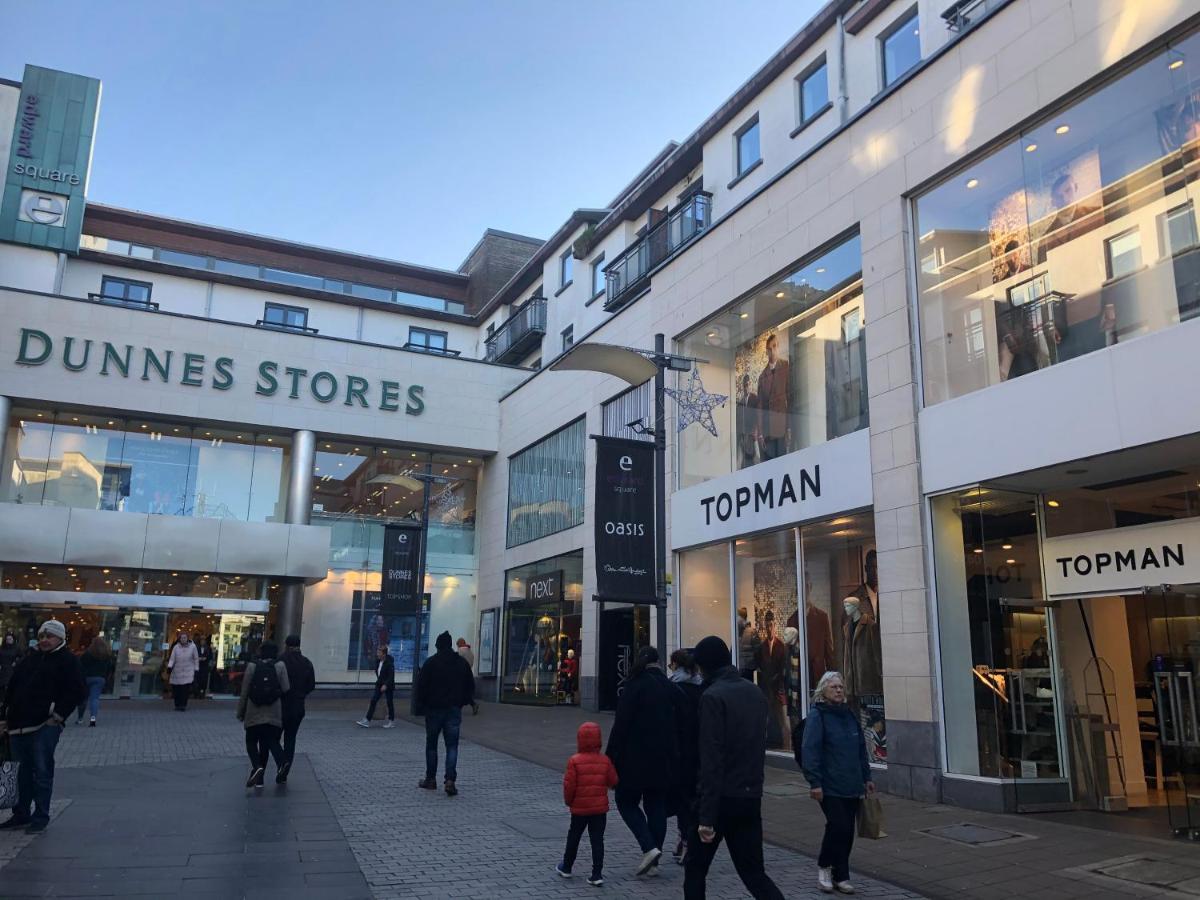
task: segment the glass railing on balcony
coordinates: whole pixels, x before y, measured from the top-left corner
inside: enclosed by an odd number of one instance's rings
[[[711,194],[701,191],[694,194],[649,228],[647,232],[621,254],[605,269],[607,299],[605,309],[609,311],[619,309],[648,286],[647,277],[653,269],[679,251],[711,224]]]
[[[547,311],[545,296],[534,296],[514,311],[486,341],[486,360],[490,362],[515,363],[539,346],[546,331]]]

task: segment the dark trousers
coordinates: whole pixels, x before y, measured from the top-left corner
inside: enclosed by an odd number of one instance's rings
[[[572,815],[562,864],[565,871],[570,872],[576,859],[583,832],[588,831],[591,848],[593,878],[600,878],[602,874],[604,855],[604,836],[607,815],[602,813],[588,816]]]
[[[615,799],[619,814],[637,841],[642,852],[645,853],[654,848],[661,850],[665,841],[667,827],[666,804],[666,795],[664,791],[629,789],[618,785],[615,792]]]
[[[446,750],[445,777],[446,781],[457,781],[457,763],[462,716],[461,708],[428,710],[425,715],[426,737],[426,777],[435,780],[438,767],[438,743],[439,735],[443,738]]]
[[[763,837],[761,817],[761,800],[722,798],[715,826],[715,837],[711,843],[702,843],[695,825],[690,833],[685,867],[684,900],[703,900],[706,896],[706,876],[720,844],[724,840],[735,868],[743,884],[755,900],[783,900],[783,895],[765,872],[763,857]]]
[[[762,456],[763,460],[768,460],[777,458],[786,454],[787,449],[785,436],[776,438],[764,438],[762,448]]]
[[[59,726],[50,724],[30,733],[11,735],[10,744],[14,761],[18,763],[18,800],[12,811],[13,817],[19,819],[28,819],[31,823],[45,825],[49,820],[55,766],[54,753],[63,729]]]
[[[282,729],[277,726],[269,724],[260,724],[246,728],[246,748],[253,768],[266,768],[269,754],[275,761],[277,768],[283,763],[283,751],[279,742]]]
[[[305,714],[302,710],[296,715],[285,715],[283,719],[283,760],[290,765],[294,760],[297,733]]]
[[[694,796],[691,790],[677,788],[672,791],[670,798],[670,807],[673,809],[681,842],[686,840],[691,831],[695,826],[695,814],[693,806]]]
[[[394,720],[394,706],[393,702],[394,694],[394,686],[387,686],[381,690],[377,688],[372,697],[366,716],[367,722],[372,720],[380,697],[385,695],[388,713],[388,721]]]
[[[186,709],[190,693],[191,684],[172,684],[171,686],[174,699],[174,707],[178,710]]]
[[[834,882],[846,881],[849,877],[849,858],[855,837],[856,819],[860,803],[860,798],[832,797],[827,795],[819,802],[826,818],[826,824],[818,861],[819,867],[832,867],[832,878]]]

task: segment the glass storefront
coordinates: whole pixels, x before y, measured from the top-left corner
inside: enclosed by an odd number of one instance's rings
[[[768,745],[775,750],[791,750],[791,727],[806,714],[810,692],[825,671],[840,671],[847,685],[849,702],[858,710],[872,761],[885,764],[887,755],[879,619],[879,589],[872,514],[865,512],[679,552],[682,645],[692,646],[711,633],[728,641],[742,675],[758,684],[767,699],[769,712]]]
[[[586,434],[586,421],[581,418],[510,458],[508,468],[509,486],[507,543],[510,548],[582,524],[584,520],[584,505]]]
[[[934,404],[1192,319],[1200,309],[1200,244],[1197,240],[1196,179],[1200,171],[1200,35],[1193,35],[1085,98],[1046,119],[915,199],[924,402]]]
[[[580,704],[578,682],[583,652],[581,640],[583,581],[583,553],[579,551],[509,570],[506,574],[506,596],[503,614],[503,662],[501,697],[503,701],[542,705]],[[528,589],[531,580],[556,575],[549,583],[558,583],[560,596],[550,596],[543,600],[534,599]]]
[[[679,434],[679,484],[685,487],[859,430],[868,424],[865,335],[866,325],[862,291],[860,239],[856,234],[797,266],[787,275],[745,297],[683,337],[680,352],[707,361],[696,366],[707,390],[728,395],[731,401],[713,412],[720,438],[697,428]]]

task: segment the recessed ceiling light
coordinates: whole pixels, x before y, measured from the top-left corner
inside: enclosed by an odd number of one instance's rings
[[[1010,558],[1005,561],[1007,565],[1012,565],[1016,563],[1015,559]]]
[[[112,426],[116,423],[115,422],[110,420],[107,423],[108,426]]]
[[[710,331],[707,333],[707,337],[711,338],[715,338],[717,336],[717,332],[715,331]]]
[[[786,297],[786,293],[783,290],[777,291],[775,295],[777,299],[782,299]]]
[[[1038,145],[1034,141],[1029,144],[1025,146],[1025,151],[1029,153],[1036,151]]]
[[[819,267],[815,270],[818,274],[822,274],[825,273],[826,269],[825,267]]]
[[[976,548],[972,551],[976,554],[981,554],[983,553],[983,549],[981,548]]]
[[[1183,66],[1183,59],[1174,59],[1168,66],[1169,70],[1176,70]]]
[[[1046,505],[1052,508],[1058,508],[1060,505],[1059,501],[1055,500],[1048,500]]]
[[[740,313],[739,318],[744,320],[745,319],[749,317],[749,313],[745,312],[741,312],[743,313]]]
[[[1002,549],[1006,550],[1011,550],[1014,546],[1010,543],[1005,543],[1003,544],[1002,545]]]
[[[1070,129],[1070,126],[1064,123],[1056,127],[1055,132],[1058,135],[1064,135],[1068,133]]]
[[[473,460],[472,459],[468,459],[467,462],[467,464],[473,464]]]
[[[977,178],[971,178],[966,182],[966,186],[968,189],[972,189],[978,186],[979,182]]]
[[[389,454],[387,449],[384,449],[381,451],[383,455]]]
[[[331,444],[326,443],[328,444],[325,445],[325,449],[331,449]]]

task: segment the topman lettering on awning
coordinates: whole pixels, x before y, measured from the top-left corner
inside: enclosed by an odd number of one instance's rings
[[[1143,587],[1164,584],[1182,584],[1200,581],[1200,519],[1185,519],[1047,539],[1042,546],[1048,596],[1113,594],[1137,591]]]

